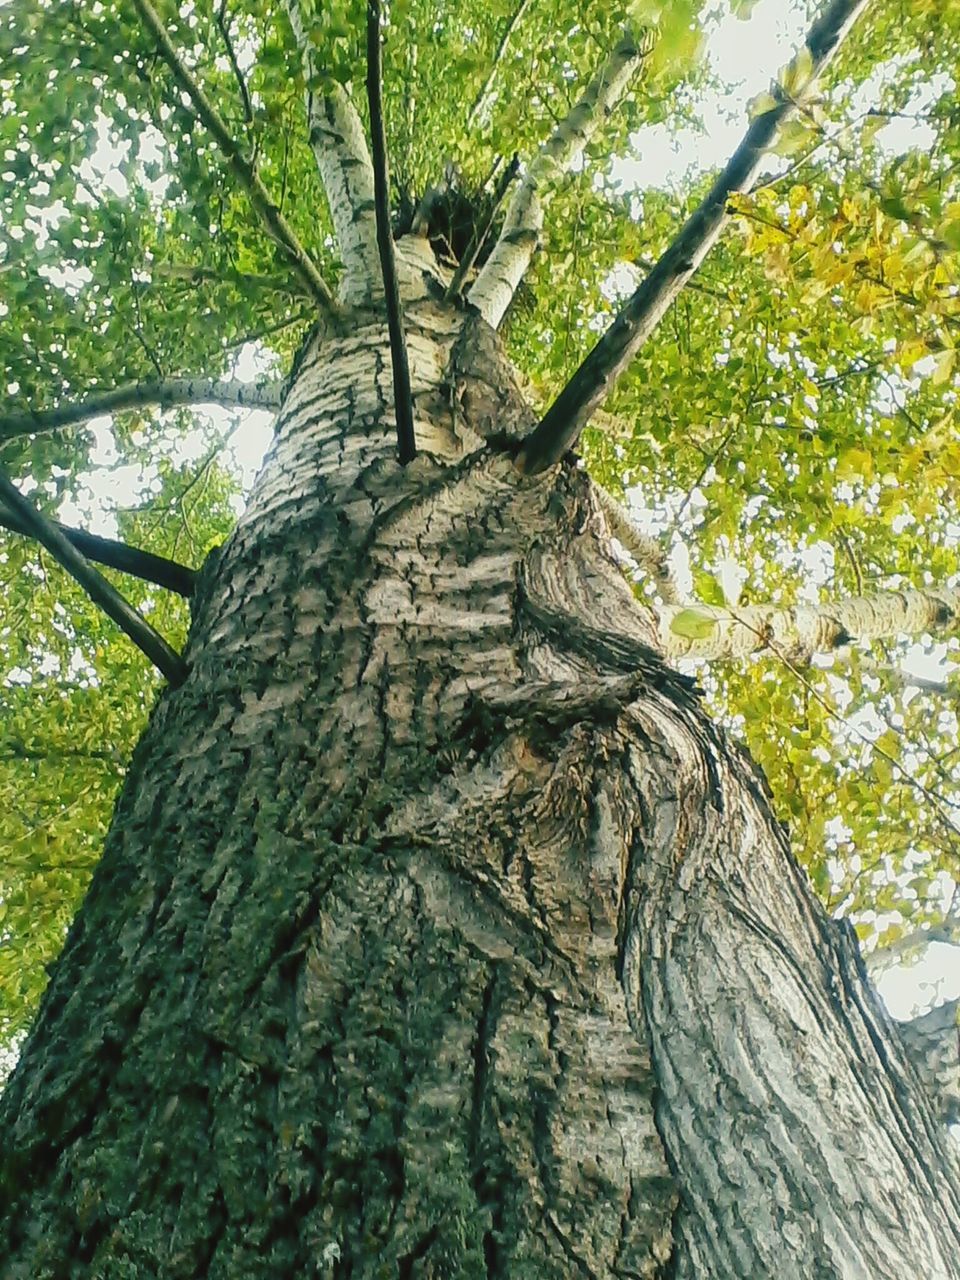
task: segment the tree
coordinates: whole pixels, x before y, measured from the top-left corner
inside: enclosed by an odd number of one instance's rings
[[[902,868],[951,856],[953,775],[927,726],[942,785],[934,796],[909,741],[876,744],[873,798],[837,762],[850,744],[810,655],[950,624],[956,616],[954,374],[957,118],[946,88],[927,108],[937,145],[886,169],[870,145],[874,122],[913,108],[910,76],[897,77],[853,134],[833,130],[879,55],[923,53],[925,76],[960,63],[960,15],[926,4],[831,0],[750,121],[742,146],[689,210],[646,193],[642,219],[580,159],[615,155],[638,122],[663,111],[695,48],[696,6],[664,5],[657,40],[648,6],[558,5],[471,12],[435,5],[185,7],[20,5],[4,15],[4,57],[19,81],[0,120],[12,190],[2,206],[10,408],[2,418],[6,544],[9,757],[32,766],[109,766],[112,707],[143,675],[111,665],[112,626],[79,594],[54,610],[22,535],[31,531],[167,677],[124,780],[104,848],[0,1107],[2,1276],[959,1276],[960,1177],[932,1061],[950,1068],[948,1016],[901,1035],[875,999],[851,924],[827,913],[794,857],[762,774],[674,660],[767,648],[779,683],[739,702],[749,743],[780,706],[787,767],[805,774],[820,750],[833,796],[793,839],[839,859],[848,840],[826,826],[858,796],[879,842],[901,833]],[[89,415],[111,410],[126,458],[164,444],[151,408],[207,402],[276,404],[276,432],[266,463],[231,533],[191,570],[153,504],[124,515],[122,533],[149,543],[151,559],[46,518],[90,458]],[[683,596],[664,554],[570,453],[593,419],[592,469],[607,486],[726,494],[700,530],[693,598]],[[829,530],[847,557],[856,598],[805,611],[782,588],[807,541]],[[711,595],[709,566],[746,545],[759,558],[779,609]],[[231,355],[250,334],[274,342],[284,376],[243,384]],[[98,129],[121,145],[127,190],[99,189],[84,166]],[[846,886],[859,872],[820,853],[806,862],[834,908],[865,906]],[[597,337],[603,277],[627,257],[640,277]],[[212,548],[229,514],[229,487],[207,458],[215,492],[192,536]],[[18,613],[45,626],[64,691],[54,693]],[[812,149],[782,176],[757,177],[769,147]],[[190,632],[178,653],[176,617],[159,583],[191,599]],[[183,491],[183,469],[167,457],[155,477],[161,504]],[[848,689],[896,676],[853,652]],[[610,547],[614,537],[648,573],[635,593]],[[120,597],[89,558],[142,575]],[[930,543],[910,594],[897,576],[919,559],[919,515]],[[66,712],[100,727],[71,738],[53,731]],[[4,888],[5,908],[38,874],[26,863]],[[884,823],[876,796],[899,801],[900,827]],[[729,223],[710,275],[693,274]],[[813,89],[832,57],[834,100]]]

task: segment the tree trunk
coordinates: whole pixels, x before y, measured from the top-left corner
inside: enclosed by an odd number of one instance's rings
[[[312,340],[279,418],[276,441],[238,528],[199,582],[185,685],[162,697],[134,759],[104,854],[2,1106],[1,1276],[12,1278],[414,1277],[543,1280],[552,1277],[869,1278],[960,1277],[960,1179],[946,1140],[866,982],[852,938],[824,917],[772,816],[757,771],[705,717],[692,684],[658,659],[654,622],[640,611],[609,552],[603,514],[586,473],[570,464],[530,481],[512,465],[509,443],[533,424],[491,330],[462,311],[433,301],[418,242],[401,242],[419,458],[405,470],[396,466],[389,349],[381,315],[357,310],[350,333]]]

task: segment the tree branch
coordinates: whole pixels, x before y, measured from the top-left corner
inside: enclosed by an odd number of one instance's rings
[[[642,344],[654,331],[667,309],[696,270],[717,239],[727,217],[726,206],[729,195],[749,189],[765,154],[775,140],[779,127],[796,109],[796,99],[778,84],[772,87],[772,106],[754,119],[741,143],[697,209],[584,361],[524,444],[517,461],[521,469],[532,476],[557,462],[575,443],[581,431]],[[796,69],[794,95],[807,90],[813,78],[821,73],[869,0],[832,0],[807,35],[804,47],[790,67]]]
[[[508,20],[492,60],[487,78],[475,98],[467,117],[466,129],[468,133],[487,112],[492,101],[491,89],[510,40],[530,4],[530,0],[521,0]]]
[[[95,393],[79,401],[44,410],[23,410],[0,416],[0,442],[30,433],[51,431],[126,409],[155,405],[165,408],[181,405],[212,404],[250,408],[278,409],[282,395],[282,384],[271,381],[248,383],[232,380],[219,381],[201,378],[172,378],[124,384],[109,390]]]
[[[871,640],[930,632],[955,624],[960,614],[960,588],[941,588],[926,591],[908,590],[853,597],[826,605],[784,608],[762,605],[725,609],[700,603],[656,606],[662,652],[671,662],[680,658],[715,659],[737,659],[770,647],[799,665],[810,661],[814,654],[831,652],[857,640]]]
[[[960,1123],[960,1010],[960,1001],[955,999],[932,1009],[918,1018],[897,1024],[908,1057],[934,1101],[945,1124]]]
[[[281,247],[299,277],[322,308],[330,312],[336,311],[336,305],[329,289],[314,263],[266,189],[255,168],[246,158],[196,79],[177,53],[161,20],[149,0],[133,0],[139,16],[157,43],[161,55],[169,67],[177,83],[190,99],[198,116],[221,148],[232,170],[246,191],[251,203],[270,235]]]
[[[496,185],[487,217],[483,226],[475,229],[446,291],[445,299],[449,301],[459,296],[464,280],[472,268],[487,239],[496,216],[510,186],[520,167],[519,156],[515,153],[510,162],[499,178]]]
[[[326,77],[316,61],[315,47],[309,38],[299,0],[283,0],[301,57],[306,85],[306,104],[310,142],[327,197],[343,264],[339,295],[346,303],[359,304],[369,300],[372,284],[378,277],[378,248],[375,207],[374,172],[361,120],[349,95],[342,85]]]
[[[309,296],[303,281],[298,278],[292,279],[288,276],[264,276],[196,264],[160,262],[152,264],[150,268],[152,278],[180,281],[193,285],[206,283],[235,285],[240,291],[257,290],[276,292],[299,298]]]
[[[88,559],[129,574],[174,592],[186,598],[192,597],[197,572],[189,567],[131,546],[121,541],[106,538],[50,521],[75,549]],[[35,537],[34,532],[21,517],[0,502],[0,527],[24,536]]]
[[[367,54],[367,91],[369,110],[375,186],[377,240],[383,281],[389,331],[399,458],[402,466],[415,459],[416,452],[411,385],[397,275],[389,207],[388,162],[382,104],[382,80],[380,14],[379,0],[367,0],[366,48]]]
[[[21,520],[31,533],[50,553],[54,558],[84,589],[90,597],[133,641],[175,688],[186,678],[187,669],[181,658],[151,626],[85,558],[53,523],[24,498],[4,473],[0,470],[0,501]]]
[[[584,149],[624,92],[637,67],[650,52],[653,42],[649,31],[636,35],[627,29],[600,73],[587,88],[567,117],[561,122],[530,164],[509,205],[498,242],[470,290],[468,298],[492,327],[498,327],[509,304],[533,257],[544,218],[540,190],[558,179],[582,154]]]
[[[229,61],[242,98],[245,119],[248,124],[253,124],[254,115],[248,87],[239,65],[229,30],[226,12],[227,5],[226,0],[222,0],[216,12],[216,21],[225,45]]]

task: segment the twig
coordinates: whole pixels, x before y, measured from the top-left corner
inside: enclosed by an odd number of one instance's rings
[[[51,521],[52,525],[86,558],[129,574],[174,592],[186,598],[192,597],[195,585],[196,571],[180,563],[142,550],[120,541],[109,539]],[[33,529],[17,514],[0,503],[0,526],[23,536],[35,537]]]
[[[567,384],[534,431],[527,438],[516,461],[521,470],[533,476],[558,462],[577,440],[582,429],[645,340],[654,332],[662,317],[717,240],[727,217],[727,201],[731,195],[748,189],[782,123],[797,109],[796,100],[777,84],[772,90],[773,106],[753,119],[743,140],[694,213]],[[869,0],[831,0],[821,18],[810,29],[805,44],[809,72],[804,91],[823,69]]]
[[[22,522],[63,568],[74,577],[92,599],[128,636],[154,664],[173,687],[179,686],[186,677],[187,669],[182,659],[154,629],[87,560],[52,522],[24,498],[4,473],[0,470],[0,499]]]
[[[449,301],[459,296],[464,280],[474,264],[489,234],[498,211],[514,178],[519,170],[519,156],[516,152],[507,167],[500,176],[494,191],[488,215],[482,228],[475,228],[470,240],[445,294],[445,300]]]
[[[467,117],[466,128],[469,133],[488,106],[491,88],[512,35],[530,5],[530,0],[520,0],[520,2],[507,22],[493,57],[486,80],[476,96]]]
[[[253,207],[262,220],[271,237],[281,246],[295,271],[308,287],[311,294],[326,311],[333,313],[338,309],[329,288],[305,249],[269,194],[255,168],[246,158],[202,88],[175,49],[164,25],[149,0],[132,0],[139,15],[157,43],[160,53],[181,89],[188,95],[200,119],[218,143],[233,171],[245,189]]]
[[[374,181],[377,240],[383,279],[390,343],[397,435],[400,464],[406,465],[416,457],[412,394],[393,243],[389,206],[388,164],[382,104],[380,8],[379,0],[367,0],[367,72],[366,81],[369,110]]]
[[[293,280],[284,276],[260,276],[227,268],[222,269],[199,264],[175,263],[161,263],[153,263],[150,268],[153,279],[168,279],[194,285],[205,283],[234,285],[242,291],[250,289],[277,292],[301,298],[305,296],[305,286],[300,279]]]
[[[229,31],[229,27],[226,18],[227,0],[223,0],[216,13],[216,21],[224,42],[229,60],[242,97],[245,119],[248,124],[253,124],[254,114],[248,88],[238,62]]]
[[[106,391],[95,393],[79,401],[44,410],[23,410],[8,414],[0,414],[0,442],[28,434],[55,430],[97,417],[126,409],[155,405],[165,408],[180,405],[192,405],[205,403],[252,408],[277,409],[281,403],[282,384],[264,380],[254,383],[226,380],[221,381],[189,377],[129,383]]]

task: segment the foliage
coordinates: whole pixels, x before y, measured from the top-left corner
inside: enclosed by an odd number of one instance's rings
[[[939,0],[878,0],[840,60],[825,98],[811,101],[784,135],[767,184],[736,201],[728,234],[616,389],[584,446],[589,465],[605,487],[634,499],[688,567],[699,598],[721,603],[729,564],[738,566],[742,601],[815,599],[906,584],[949,583],[957,573],[960,184],[960,5]],[[105,0],[54,4],[23,0],[0,10],[0,345],[10,401],[39,408],[135,378],[230,372],[245,341],[257,339],[287,368],[307,323],[309,304],[128,6]],[[763,766],[797,850],[830,908],[853,914],[865,936],[941,919],[957,865],[957,675],[919,691],[901,673],[906,641],[798,672],[782,654],[702,673],[713,703]],[[0,1041],[24,1026],[96,857],[117,787],[153,696],[154,679],[130,646],[35,547],[2,535],[0,794]],[[499,60],[493,61],[517,0],[470,6],[394,0],[385,34],[385,94],[395,207],[413,203],[453,164],[467,190],[483,186],[498,156],[531,155],[604,56],[628,10],[607,0],[551,0],[525,8]],[[552,202],[541,253],[508,319],[508,342],[537,402],[550,403],[616,309],[616,296],[663,251],[706,185],[695,178],[684,192],[619,185],[612,166],[640,125],[695,117],[693,89],[712,76],[700,53],[712,19],[695,0],[635,0],[628,12],[661,30],[655,63]],[[327,278],[337,273],[331,228],[303,126],[301,72],[279,4],[158,5],[172,38]],[[219,438],[201,419],[146,414],[114,423],[117,464],[140,472],[148,492],[118,509],[122,537],[197,565],[229,527],[236,476],[206,453]],[[102,433],[77,428],[4,442],[0,462],[16,479],[31,478],[49,511],[83,490]],[[317,6],[312,28],[327,76],[362,86],[363,4],[357,0]],[[175,644],[187,623],[181,604],[128,579],[124,591]],[[886,141],[897,120],[924,126],[923,143],[891,151]]]

